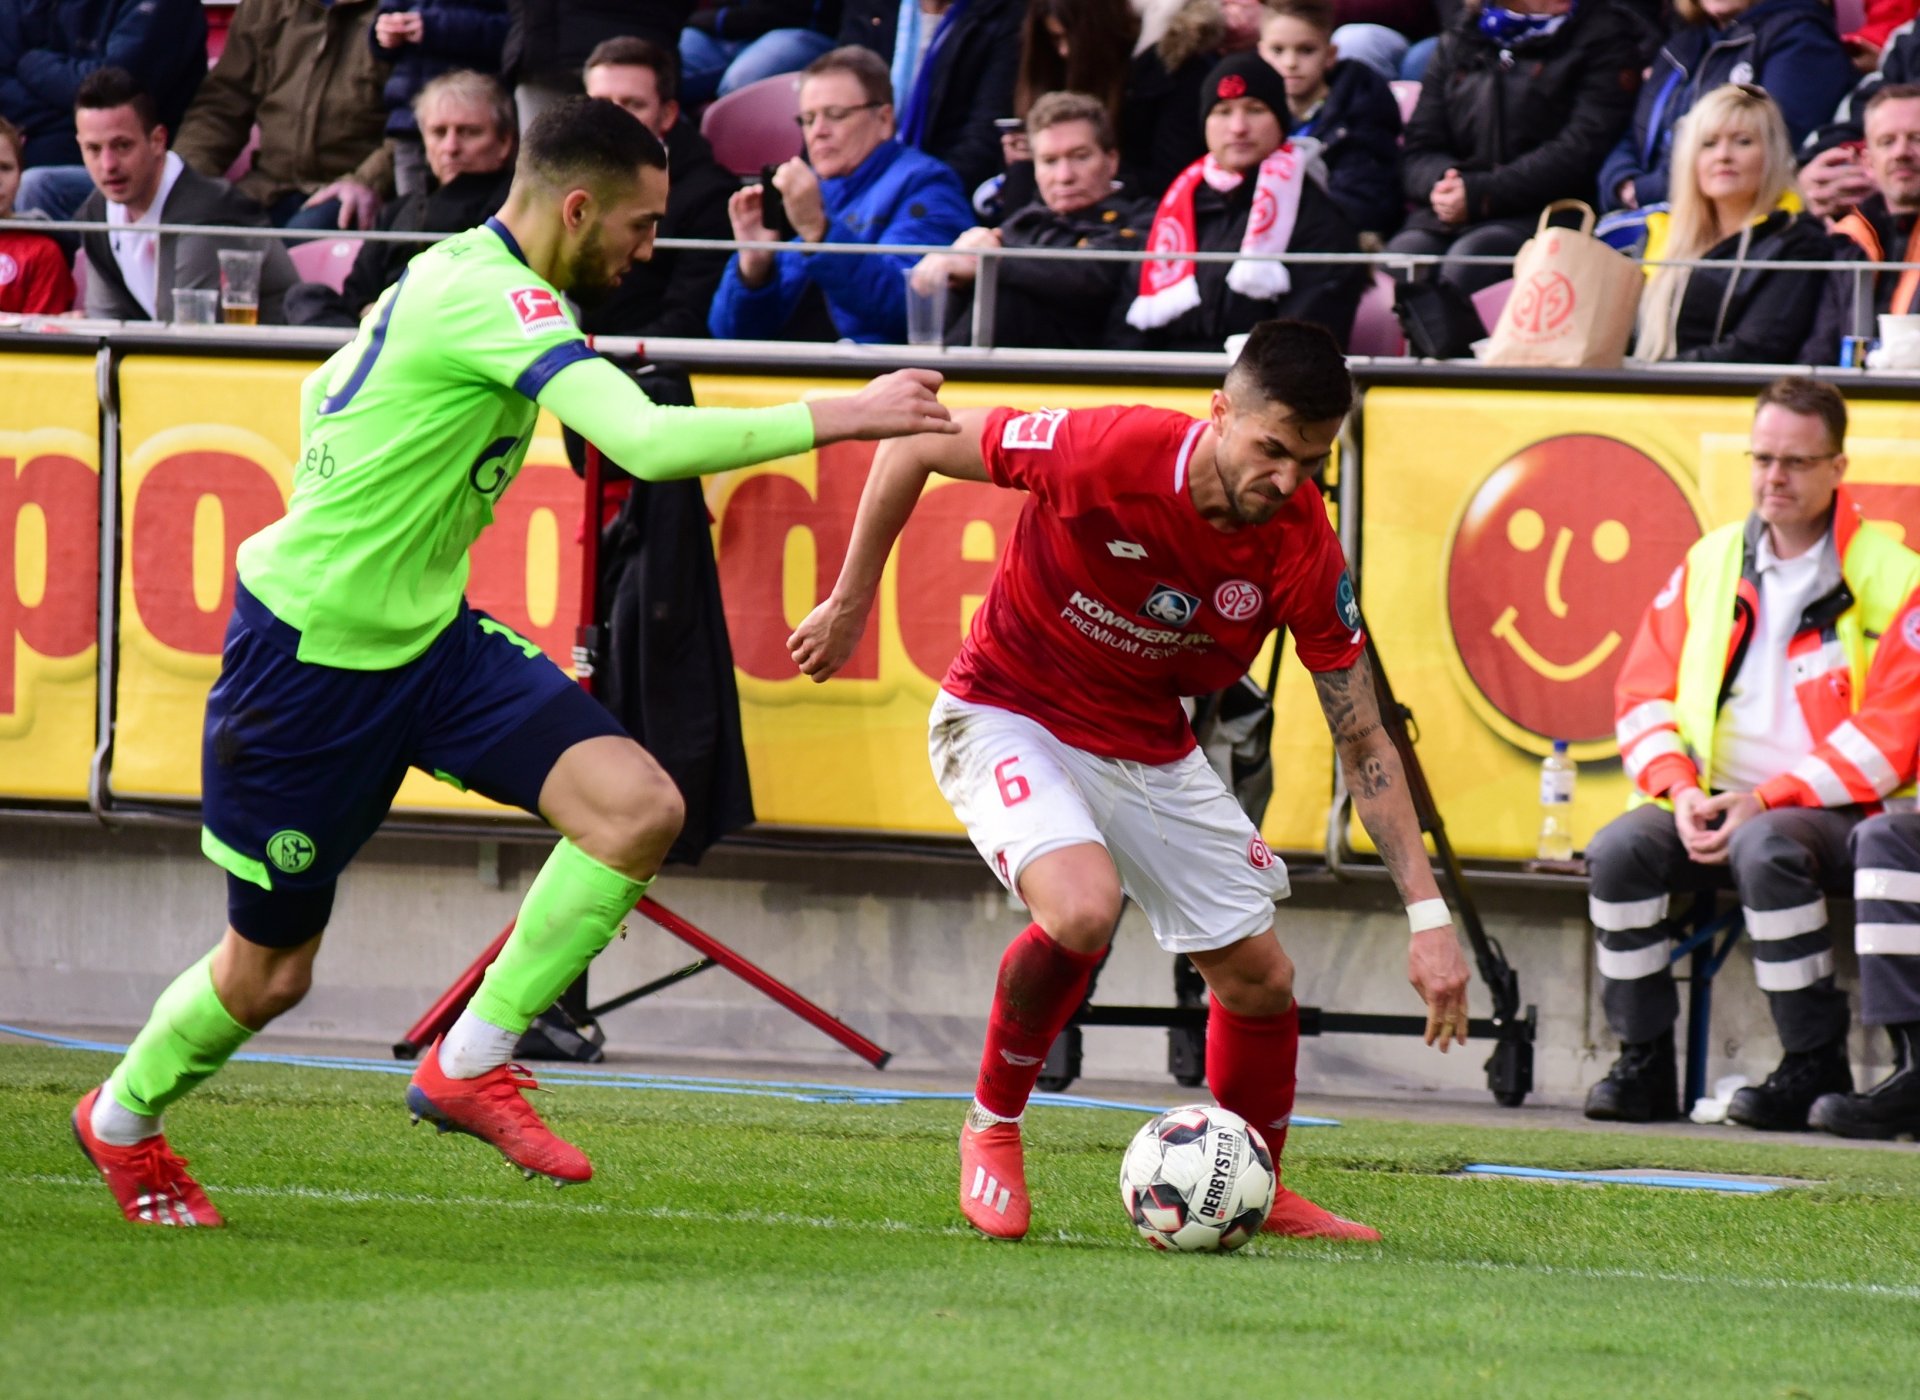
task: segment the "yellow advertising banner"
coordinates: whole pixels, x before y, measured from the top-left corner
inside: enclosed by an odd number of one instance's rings
[[[117,716],[111,783],[119,796],[195,800],[200,792],[200,741],[206,694],[215,679],[235,585],[234,558],[240,542],[284,513],[297,451],[299,386],[314,365],[306,362],[217,360],[135,355],[120,364],[122,541]],[[494,524],[473,552],[469,598],[569,668],[579,604],[582,487],[566,462],[557,422],[543,415],[521,475],[499,503]],[[395,806],[427,811],[500,811],[496,805],[415,772],[403,784]]]
[[[10,354],[0,358],[0,726],[0,798],[84,801],[96,732],[99,526],[98,405],[93,356]]]
[[[1623,809],[1630,792],[1613,739],[1613,683],[1641,616],[1692,542],[1706,529],[1746,516],[1750,503],[1746,460],[1752,395],[1648,396],[1376,387],[1365,396],[1361,591],[1364,611],[1396,690],[1417,715],[1421,758],[1455,846],[1467,857],[1522,858],[1534,855],[1539,819],[1538,764],[1555,739],[1565,739],[1581,766],[1574,817],[1576,847]],[[1868,400],[1852,406],[1848,479],[1868,516],[1898,535],[1920,541],[1920,406]]]
[[[874,445],[848,442],[796,459],[712,478],[709,489],[724,604],[734,651],[756,811],[762,823],[912,833],[956,833],[960,829],[931,777],[925,723],[935,692],[979,605],[1025,496],[981,483],[934,480],[906,527],[885,572],[875,611],[857,652],[839,676],[821,686],[799,676],[785,646],[792,629],[831,589],[846,551]],[[1283,667],[1276,727],[1276,791],[1263,832],[1275,848],[1319,848],[1324,840],[1332,752],[1309,679],[1290,659]],[[1135,394],[1098,387],[949,382],[941,398],[955,410],[1009,404],[1029,409],[1089,407],[1132,398],[1203,417],[1209,404],[1206,390],[1159,389]],[[816,381],[702,376],[695,379],[697,401],[708,405],[759,406],[853,387],[822,388]]]

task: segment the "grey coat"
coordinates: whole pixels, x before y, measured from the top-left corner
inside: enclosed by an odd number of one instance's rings
[[[187,235],[162,235],[158,246],[156,316],[151,319],[129,290],[105,232],[89,232],[81,235],[87,266],[84,309],[89,317],[135,321],[172,321],[172,294],[175,287],[217,289],[220,284],[218,254],[224,247],[264,250],[259,317],[263,323],[283,323],[282,302],[286,289],[299,279],[282,242],[275,240]],[[267,221],[259,207],[225,181],[200,175],[190,167],[183,169],[161,209],[161,223],[264,227]],[[104,221],[107,207],[104,196],[96,189],[73,216],[80,221]]]

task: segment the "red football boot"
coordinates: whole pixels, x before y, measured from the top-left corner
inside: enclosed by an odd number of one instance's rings
[[[187,1170],[187,1162],[171,1150],[163,1134],[157,1134],[129,1147],[114,1146],[99,1139],[91,1128],[91,1113],[102,1089],[98,1087],[83,1096],[72,1113],[72,1130],[81,1150],[101,1174],[128,1222],[165,1226],[222,1226],[225,1221]]]
[[[970,1112],[961,1134],[959,1199],[962,1212],[971,1225],[991,1238],[1018,1239],[1026,1235],[1030,1221],[1030,1203],[1024,1180],[1023,1149],[1018,1123],[984,1120],[986,1125],[976,1130],[974,1113]]]
[[[441,1133],[461,1132],[489,1143],[529,1178],[539,1174],[562,1186],[587,1182],[593,1176],[590,1161],[580,1150],[551,1132],[521,1093],[539,1087],[526,1069],[518,1064],[503,1065],[471,1079],[454,1079],[442,1073],[438,1056],[441,1041],[437,1038],[417,1067],[405,1095],[413,1123],[430,1119]]]
[[[1379,1242],[1381,1234],[1369,1226],[1340,1217],[1311,1202],[1282,1185],[1278,1185],[1273,1206],[1263,1227],[1263,1232],[1302,1238],[1332,1239],[1359,1242]]]

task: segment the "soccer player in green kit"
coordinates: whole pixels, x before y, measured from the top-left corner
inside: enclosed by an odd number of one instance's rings
[[[684,478],[785,456],[833,441],[955,430],[928,370],[883,375],[853,395],[748,411],[660,408],[586,344],[559,295],[590,303],[649,253],[669,192],[665,150],[643,125],[614,104],[580,97],[555,105],[527,133],[509,199],[498,216],[419,255],[369,314],[359,335],[305,382],[301,407],[302,449],[287,515],[240,546],[235,611],[205,718],[203,851],[227,872],[229,925],[217,947],[172,983],[113,1074],[74,1108],[72,1130],[130,1222],[219,1226],[223,1219],[159,1130],[162,1110],[217,1071],[253,1034],[304,997],[341,870],[377,828],[409,766],[538,813],[563,836],[528,892],[513,933],[457,1024],[424,1055],[405,1096],[413,1115],[485,1140],[523,1170],[567,1185],[592,1176],[586,1155],[549,1131],[522,1095],[533,1082],[508,1061],[522,1031],[609,943],[678,834],[684,807],[668,776],[614,720],[533,646],[463,601],[468,551],[521,464],[541,406],[645,480]]]

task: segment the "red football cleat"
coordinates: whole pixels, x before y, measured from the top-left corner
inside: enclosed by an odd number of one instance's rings
[[[1030,1221],[1030,1203],[1025,1186],[1022,1141],[1017,1123],[994,1122],[976,1131],[971,1114],[960,1136],[960,1207],[968,1223],[991,1238],[1018,1239],[1026,1235]]]
[[[1340,1217],[1311,1202],[1282,1185],[1278,1185],[1273,1206],[1263,1227],[1263,1232],[1302,1238],[1332,1239],[1359,1242],[1379,1242],[1381,1234],[1369,1226]]]
[[[521,1093],[539,1087],[526,1069],[518,1064],[503,1065],[472,1079],[453,1079],[441,1072],[438,1056],[441,1041],[437,1038],[417,1067],[405,1095],[413,1123],[430,1119],[441,1133],[461,1132],[491,1144],[529,1178],[539,1174],[562,1186],[586,1182],[593,1176],[590,1161],[580,1150],[551,1132]]]
[[[91,1113],[102,1089],[98,1087],[83,1096],[72,1113],[72,1130],[81,1150],[102,1175],[128,1222],[165,1226],[223,1226],[224,1220],[186,1168],[188,1163],[171,1150],[163,1134],[157,1134],[129,1147],[114,1146],[99,1139],[91,1129]]]

